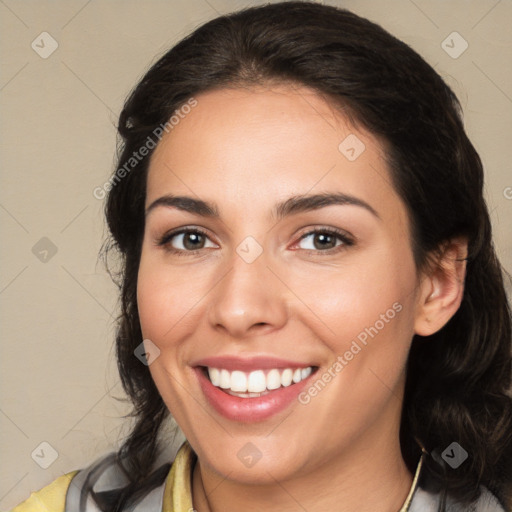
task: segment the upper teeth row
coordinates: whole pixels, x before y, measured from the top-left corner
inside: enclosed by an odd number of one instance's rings
[[[282,386],[286,387],[292,383],[297,383],[306,378],[312,373],[312,367],[300,368],[293,370],[289,368],[283,370],[275,369],[271,369],[267,374],[262,370],[258,370],[247,373],[240,371],[229,371],[225,369],[212,368],[208,367],[208,374],[213,385],[225,389],[229,389],[235,392],[249,392],[258,393],[267,390],[273,390]]]

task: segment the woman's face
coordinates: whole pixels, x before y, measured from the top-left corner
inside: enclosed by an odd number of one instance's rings
[[[146,223],[138,281],[138,304],[143,335],[150,353],[156,346],[160,352],[149,367],[164,401],[204,465],[229,478],[248,482],[282,480],[361,454],[371,457],[385,443],[397,447],[406,358],[415,328],[419,283],[412,255],[408,217],[403,202],[392,187],[381,144],[373,135],[355,128],[311,89],[284,87],[218,90],[196,96],[197,104],[160,142],[152,157],[147,180]],[[332,195],[322,203],[318,195]]]

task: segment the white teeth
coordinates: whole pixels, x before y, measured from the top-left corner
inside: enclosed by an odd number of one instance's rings
[[[260,370],[254,371],[249,374],[247,390],[252,393],[260,393],[266,389],[266,378],[264,372]]]
[[[208,371],[210,379],[213,385],[219,387],[221,381],[220,374],[220,370],[216,368],[208,368]]]
[[[307,378],[311,373],[312,372],[312,368],[311,367],[307,367],[309,368],[301,369],[301,380],[303,380]]]
[[[268,390],[272,390],[277,389],[282,386],[281,385],[281,376],[279,370],[275,369],[273,369],[267,374],[266,379],[266,386]]]
[[[288,387],[293,383],[297,383],[306,378],[312,373],[312,366],[304,368],[298,368],[294,370],[288,368],[283,370],[275,369],[270,369],[266,374],[264,370],[256,370],[249,373],[236,370],[231,372],[225,369],[221,369],[208,367],[208,373],[210,380],[214,386],[219,387],[227,391],[231,394],[241,393],[244,398],[258,396],[262,393],[284,387]]]
[[[220,381],[219,386],[223,389],[229,389],[231,385],[231,373],[224,369],[222,369],[220,375]]]
[[[285,369],[282,374],[281,377],[281,382],[282,386],[286,387],[290,385],[291,385],[292,380],[293,376],[293,373],[291,369]]]
[[[232,391],[239,392],[247,392],[247,378],[246,374],[240,371],[233,371],[231,374],[231,383],[230,387]]]

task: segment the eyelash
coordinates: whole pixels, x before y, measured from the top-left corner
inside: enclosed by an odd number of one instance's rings
[[[325,234],[333,236],[341,240],[342,244],[326,250],[303,249],[306,251],[316,253],[331,255],[349,247],[354,245],[355,241],[343,231],[333,228],[315,228],[302,235],[294,245],[313,234]],[[209,238],[207,233],[201,229],[197,228],[181,228],[176,231],[167,233],[157,240],[157,246],[163,246],[169,252],[179,256],[197,255],[202,249],[190,250],[174,249],[170,244],[171,240],[175,237],[181,234],[190,233],[198,234]]]

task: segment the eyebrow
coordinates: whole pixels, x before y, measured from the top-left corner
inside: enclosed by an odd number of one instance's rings
[[[363,200],[351,195],[342,193],[320,193],[322,194],[292,196],[286,200],[275,205],[271,213],[273,219],[279,220],[292,215],[322,208],[332,205],[348,205],[357,206],[366,209],[381,221],[381,217],[373,207]],[[161,197],[152,202],[147,208],[145,213],[146,217],[153,210],[158,207],[163,207],[174,208],[204,217],[213,218],[215,219],[220,218],[219,210],[216,204],[206,201],[186,196],[178,196],[169,194]]]

